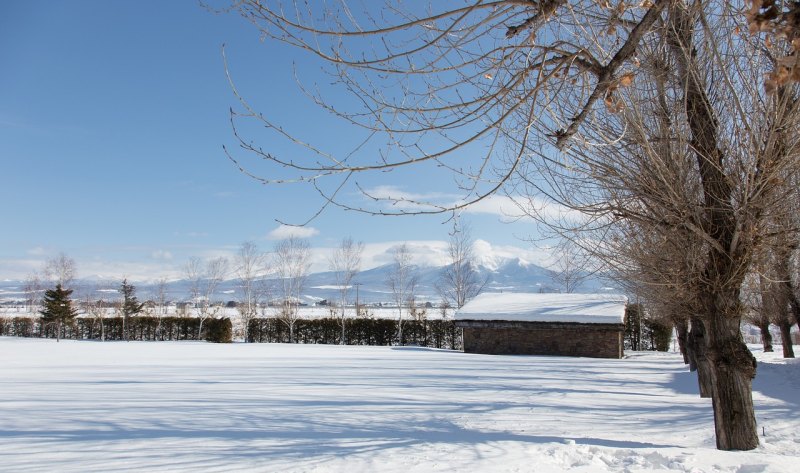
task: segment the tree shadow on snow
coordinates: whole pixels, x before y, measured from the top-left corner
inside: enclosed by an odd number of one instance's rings
[[[183,440],[212,445],[221,442],[248,447],[213,452],[205,448],[203,453],[210,453],[219,460],[234,461],[234,456],[242,459],[251,457],[272,458],[278,457],[293,458],[343,456],[436,444],[449,444],[463,448],[475,448],[483,444],[492,444],[494,448],[498,442],[515,442],[537,444],[583,445],[630,449],[675,447],[671,445],[587,437],[562,437],[471,429],[440,418],[412,424],[378,423],[361,427],[303,420],[303,429],[284,428],[293,424],[285,419],[277,419],[266,423],[263,428],[179,429],[169,425],[153,426],[146,428],[122,428],[109,423],[99,423],[91,428],[34,431],[16,430],[0,430],[0,438],[28,439],[46,444],[51,448],[69,450],[66,444],[89,442],[122,442],[148,440],[153,442]],[[89,427],[92,422],[87,422],[84,427]],[[163,455],[171,455],[166,449]]]

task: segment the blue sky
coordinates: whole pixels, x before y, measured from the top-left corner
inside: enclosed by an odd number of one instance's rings
[[[212,14],[193,0],[156,1],[86,0],[7,0],[0,3],[0,97],[0,201],[5,208],[0,241],[0,279],[20,278],[41,267],[43,260],[62,251],[76,260],[79,276],[99,275],[137,279],[176,276],[190,256],[230,255],[243,241],[251,240],[267,251],[283,231],[275,219],[300,223],[315,213],[321,203],[309,186],[266,187],[241,174],[225,156],[221,146],[235,147],[227,110],[238,105],[226,78],[220,48],[225,43],[230,70],[243,96],[288,127],[306,132],[334,148],[358,139],[341,123],[333,122],[300,95],[293,80],[292,63],[303,76],[317,81],[319,65],[300,53],[260,41],[258,30],[234,14]],[[319,254],[314,270],[325,269],[324,252],[348,235],[367,244],[365,267],[388,262],[386,251],[398,242],[412,241],[421,261],[440,262],[449,227],[443,216],[403,218],[375,217],[330,209],[304,229]],[[502,224],[501,198],[463,216],[473,226],[473,236],[503,256],[516,253],[541,263],[543,254],[521,240],[535,231],[531,223]],[[435,178],[405,171],[393,173],[388,185],[396,192],[437,192]],[[300,151],[264,136],[264,147],[288,154]]]

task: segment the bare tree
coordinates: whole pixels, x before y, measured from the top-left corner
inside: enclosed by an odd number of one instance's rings
[[[596,104],[600,106],[631,69],[637,46],[655,24],[668,1],[660,1],[639,5],[589,1],[550,0],[539,2],[500,1],[488,2],[477,0],[457,6],[442,2],[429,4],[347,1],[344,8],[323,3],[243,1],[232,3],[235,10],[258,28],[262,36],[305,51],[329,67],[334,91],[317,84],[302,89],[313,102],[364,132],[364,142],[358,140],[352,151],[339,156],[328,152],[310,136],[296,134],[253,109],[237,92],[243,110],[232,112],[232,124],[241,150],[276,168],[270,179],[255,175],[245,161],[227,148],[226,153],[242,171],[266,183],[312,182],[326,204],[378,214],[446,213],[481,201],[502,188],[528,156],[527,144],[544,122],[537,119],[549,105],[562,106],[550,96],[582,97],[578,110],[566,110],[547,132],[564,146],[576,133]],[[455,174],[454,188],[462,197],[444,202],[418,201],[408,197],[380,194],[358,185],[357,175],[369,174],[375,179],[392,177],[383,172],[409,164],[427,171],[446,170]],[[264,129],[306,150],[307,156],[279,156],[254,144],[239,125],[242,120],[256,120]],[[366,208],[361,200],[348,200],[350,186],[378,207]],[[337,85],[356,98],[350,103],[334,99]],[[376,155],[365,142],[374,142],[382,151]],[[444,179],[439,190],[446,189]]]
[[[387,278],[386,283],[390,290],[394,301],[398,309],[398,343],[403,344],[403,306],[409,299],[413,298],[413,294],[416,283],[416,277],[412,262],[412,254],[407,244],[404,243],[392,249],[393,267]]]
[[[245,342],[247,341],[250,321],[256,318],[258,314],[258,297],[259,279],[263,277],[265,271],[266,257],[258,248],[254,242],[249,241],[241,244],[235,260],[235,273],[241,289],[241,296],[237,306],[243,327],[242,331]]]
[[[265,36],[308,52],[330,66],[333,82],[357,97],[350,108],[323,89],[303,89],[315,103],[363,130],[366,139],[386,139],[377,155],[361,141],[343,157],[328,153],[308,136],[298,136],[255,110],[240,96],[243,112],[233,112],[232,123],[241,149],[276,167],[269,180],[255,175],[229,149],[225,151],[241,170],[266,183],[311,182],[323,204],[378,214],[435,214],[456,211],[505,189],[513,193],[524,185],[535,198],[545,197],[584,217],[577,222],[550,224],[559,231],[585,231],[597,236],[618,226],[663,232],[669,239],[685,230],[701,242],[690,251],[700,257],[685,279],[696,282],[690,314],[702,322],[713,370],[713,402],[718,449],[750,450],[759,445],[750,385],[756,366],[738,331],[743,309],[738,293],[760,239],[765,214],[786,190],[779,183],[798,168],[796,124],[792,82],[763,77],[766,70],[794,76],[795,68],[775,58],[794,57],[794,7],[785,2],[760,2],[748,20],[738,2],[683,0],[622,3],[570,0],[470,2],[457,6],[443,2],[416,6],[390,2],[377,6],[350,1],[344,4],[248,1],[235,2],[234,7]],[[459,199],[425,203],[397,194],[379,194],[359,185],[357,175],[376,174],[403,166],[452,172]],[[308,151],[306,156],[280,156],[264,150],[243,134],[240,121],[250,119]],[[758,22],[761,14],[768,24],[790,26],[790,34],[774,35],[771,43],[746,33],[748,22]],[[623,257],[610,251],[619,246],[600,237],[597,252],[616,265]],[[352,185],[375,206],[348,199]],[[773,4],[779,5],[780,22],[767,14]]]
[[[553,278],[555,282],[559,284],[563,292],[568,293],[572,293],[589,277],[594,273],[591,266],[593,262],[590,253],[583,250],[577,238],[563,238],[555,248],[556,258],[554,267],[552,268],[554,272]]]
[[[43,289],[41,278],[37,272],[33,272],[26,276],[23,285],[23,291],[25,295],[25,300],[26,312],[33,314],[36,313]]]
[[[795,358],[791,336],[791,328],[794,323],[792,308],[792,301],[795,296],[791,282],[790,265],[791,254],[797,246],[797,235],[785,235],[780,231],[781,236],[768,257],[766,274],[760,277],[764,281],[762,295],[762,305],[763,317],[774,324],[780,329],[783,353],[784,358]]]
[[[292,236],[276,243],[273,253],[274,260],[273,264],[278,280],[278,291],[282,297],[281,308],[278,318],[289,327],[289,342],[294,344],[294,331],[296,323],[299,318],[299,306],[310,268],[310,247],[307,240]]]
[[[156,283],[154,296],[156,307],[156,314],[158,321],[155,333],[157,338],[163,338],[161,330],[162,326],[162,319],[167,313],[167,296],[168,284],[166,278],[161,277]]]
[[[423,305],[418,304],[416,299],[414,295],[412,294],[408,301],[408,311],[410,319],[417,322],[424,322],[427,318],[427,307]]]
[[[47,260],[44,266],[43,272],[45,279],[54,284],[59,284],[65,289],[69,288],[73,283],[76,273],[76,265],[75,260],[69,257],[62,252],[56,256]]]
[[[100,329],[100,337],[101,341],[106,341],[106,334],[105,319],[108,314],[108,308],[109,304],[103,296],[106,290],[114,290],[109,287],[102,285],[94,285],[86,288],[84,296],[84,309],[86,314],[93,319],[93,323],[98,324]]]
[[[617,282],[631,294],[635,294],[645,301],[650,310],[678,327],[682,351],[691,371],[696,372],[701,397],[711,397],[713,392],[711,365],[707,353],[706,343],[707,339],[705,326],[700,315],[701,311],[698,289],[702,276],[704,244],[697,236],[683,229],[674,229],[670,232],[631,223],[627,225],[618,225],[613,228],[604,243],[604,251],[618,256],[619,260],[611,262]]]
[[[191,257],[184,267],[184,274],[189,284],[189,294],[192,304],[198,305],[201,293],[201,285],[204,276],[203,271],[204,271],[202,258],[196,257]]]
[[[797,126],[797,108],[791,92],[767,94],[762,69],[769,59],[762,46],[735,32],[740,18],[731,4],[711,2],[671,2],[658,24],[660,33],[639,48],[642,82],[620,81],[606,108],[586,118],[581,131],[583,142],[602,144],[596,147],[576,144],[553,161],[542,155],[537,167],[551,184],[546,190],[528,174],[524,177],[538,195],[545,190],[563,206],[587,215],[599,236],[624,220],[668,239],[681,234],[676,229],[691,234],[697,245],[691,250],[697,257],[695,267],[687,267],[681,279],[694,281],[692,314],[701,320],[710,368],[717,443],[718,449],[753,449],[759,444],[752,398],[752,380],[756,373],[756,361],[741,338],[740,327],[743,311],[740,295],[741,285],[760,245],[768,215],[787,194],[786,177],[798,172],[798,142],[795,134],[786,133]]]
[[[209,317],[216,316],[216,311],[211,311],[214,296],[219,283],[222,282],[228,273],[228,260],[224,257],[219,257],[208,261],[206,267],[204,291],[200,314],[199,337],[202,332],[202,327],[203,321]]]
[[[341,335],[340,342],[343,346],[346,342],[346,313],[347,299],[352,286],[353,280],[360,270],[362,253],[364,248],[363,242],[355,242],[350,236],[341,241],[340,245],[334,250],[329,259],[329,269],[333,272],[336,285],[339,291],[340,299],[340,311]]]
[[[751,324],[757,327],[761,334],[762,347],[764,352],[773,352],[773,339],[770,330],[771,321],[769,312],[764,302],[767,298],[767,282],[765,277],[759,272],[751,272],[745,279],[742,286],[742,298],[745,312],[744,319]]]
[[[213,298],[220,282],[224,279],[228,272],[228,260],[223,257],[213,258],[204,264],[200,258],[192,257],[185,267],[185,273],[190,284],[190,294],[192,299],[195,304],[197,315],[200,321],[198,328],[198,339],[202,338],[202,330],[204,321],[216,315],[218,307],[215,309],[213,305]]]
[[[479,294],[488,280],[486,279],[481,280],[477,271],[473,247],[473,240],[470,226],[455,220],[448,244],[448,250],[449,264],[443,269],[436,287],[442,299],[448,306],[460,309],[468,301]]]

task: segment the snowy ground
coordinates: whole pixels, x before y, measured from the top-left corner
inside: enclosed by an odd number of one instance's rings
[[[675,354],[636,353],[623,360],[474,355],[432,349],[263,344],[216,345],[198,342],[112,343],[0,338],[0,470],[7,472],[54,471],[270,471],[423,472],[433,471],[616,472],[672,471],[756,473],[797,471],[800,454],[800,363],[762,353],[754,393],[763,446],[752,452],[716,452],[710,401],[698,398],[694,379]]]

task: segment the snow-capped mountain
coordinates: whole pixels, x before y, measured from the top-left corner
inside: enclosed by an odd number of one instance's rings
[[[560,288],[553,278],[555,272],[517,257],[500,257],[492,255],[477,261],[476,267],[477,279],[484,284],[483,292],[558,292]],[[392,294],[387,282],[394,269],[391,264],[362,271],[353,280],[348,300],[355,303],[356,296],[364,303],[392,302]],[[324,300],[337,300],[341,297],[332,272],[319,272],[309,275],[303,293],[305,301],[310,304]],[[415,296],[421,302],[439,303],[440,299],[436,286],[445,267],[441,266],[414,266],[412,272],[416,278]],[[111,300],[117,296],[113,291],[121,282],[104,279],[82,278],[75,283],[76,297],[84,297],[87,293],[95,293]],[[24,300],[23,281],[1,281],[0,286],[0,303]],[[185,279],[169,282],[167,289],[167,299],[174,301],[189,300],[189,283]],[[232,279],[221,282],[213,299],[224,301],[239,299],[238,281]],[[140,299],[155,298],[156,285],[148,282],[128,281],[135,285]],[[602,292],[607,283],[594,276],[586,280],[578,290],[582,292]]]

